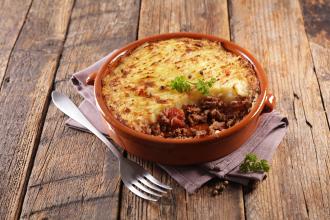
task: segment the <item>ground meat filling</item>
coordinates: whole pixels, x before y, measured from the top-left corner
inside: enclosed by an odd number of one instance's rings
[[[151,125],[147,133],[157,136],[160,136],[168,138],[177,138],[196,137],[208,135],[213,135],[218,133],[222,130],[226,129],[234,125],[242,119],[250,110],[252,105],[251,101],[246,98],[239,98],[233,101],[225,102],[219,98],[215,97],[204,97],[198,104],[188,105],[184,105],[182,109],[174,108],[165,109],[158,117],[157,122]]]

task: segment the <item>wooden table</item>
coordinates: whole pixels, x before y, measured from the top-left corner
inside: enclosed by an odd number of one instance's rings
[[[102,1],[84,0],[2,0],[0,10],[0,213],[0,219],[179,219],[330,219],[330,49],[330,0],[277,0],[217,0],[190,1],[178,0],[164,1],[141,0]],[[278,100],[277,109],[288,116],[290,124],[287,135],[276,152],[268,178],[251,192],[239,185],[232,184],[220,195],[213,198],[210,194],[211,186],[206,186],[190,196],[173,180],[154,165],[129,156],[143,165],[158,178],[175,188],[169,195],[156,204],[144,201],[131,194],[121,183],[115,158],[108,153],[100,141],[92,135],[70,129],[64,125],[66,118],[50,101],[50,92],[55,89],[67,94],[78,103],[82,100],[69,83],[71,74],[91,64],[112,50],[137,39],[153,34],[186,31],[208,33],[229,39],[248,49],[259,59],[268,74],[271,88]]]

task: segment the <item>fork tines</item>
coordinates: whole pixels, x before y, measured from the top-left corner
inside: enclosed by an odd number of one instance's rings
[[[127,187],[135,194],[140,197],[151,201],[156,201],[160,198],[165,194],[168,192],[165,190],[171,190],[172,188],[168,186],[163,184],[156,179],[151,175],[147,173],[142,176],[138,177],[137,180],[135,180],[130,183],[124,182]]]

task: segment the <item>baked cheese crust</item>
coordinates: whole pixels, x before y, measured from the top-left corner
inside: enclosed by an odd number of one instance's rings
[[[179,76],[184,76],[190,81],[197,81],[198,79],[209,80],[213,78],[217,80],[209,90],[209,96],[220,97],[228,101],[233,100],[238,97],[242,97],[247,98],[253,102],[259,94],[259,82],[252,66],[248,61],[241,57],[225,50],[219,43],[203,39],[202,40],[189,38],[177,38],[155,42],[146,43],[133,50],[130,54],[122,58],[119,64],[114,68],[108,68],[109,72],[102,81],[102,94],[104,95],[107,105],[117,118],[126,125],[138,131],[144,131],[151,124],[155,122],[160,112],[167,108],[174,107],[180,108],[184,105],[196,103],[204,96],[194,88],[189,92],[180,93],[170,87],[170,82]]]

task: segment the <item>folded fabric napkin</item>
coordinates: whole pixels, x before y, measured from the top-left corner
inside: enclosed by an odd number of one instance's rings
[[[286,132],[288,124],[287,118],[275,111],[269,113],[265,113],[261,115],[256,132],[240,148],[228,155],[211,162],[196,165],[184,166],[168,166],[157,164],[163,169],[191,194],[203,185],[203,184],[216,177],[239,183],[246,185],[251,181],[261,180],[265,178],[266,173],[243,173],[239,172],[239,166],[243,161],[247,153],[255,153],[260,159],[271,160],[273,154],[283,138]],[[89,67],[79,72],[73,74],[71,79],[72,83],[80,94],[84,99],[78,108],[82,111],[95,127],[105,134],[110,135],[117,142],[112,129],[105,125],[97,109],[93,89],[93,87],[85,84],[86,78],[92,73],[98,70],[111,54],[111,53]],[[66,123],[69,126],[81,130],[85,130],[83,126],[69,118]]]

